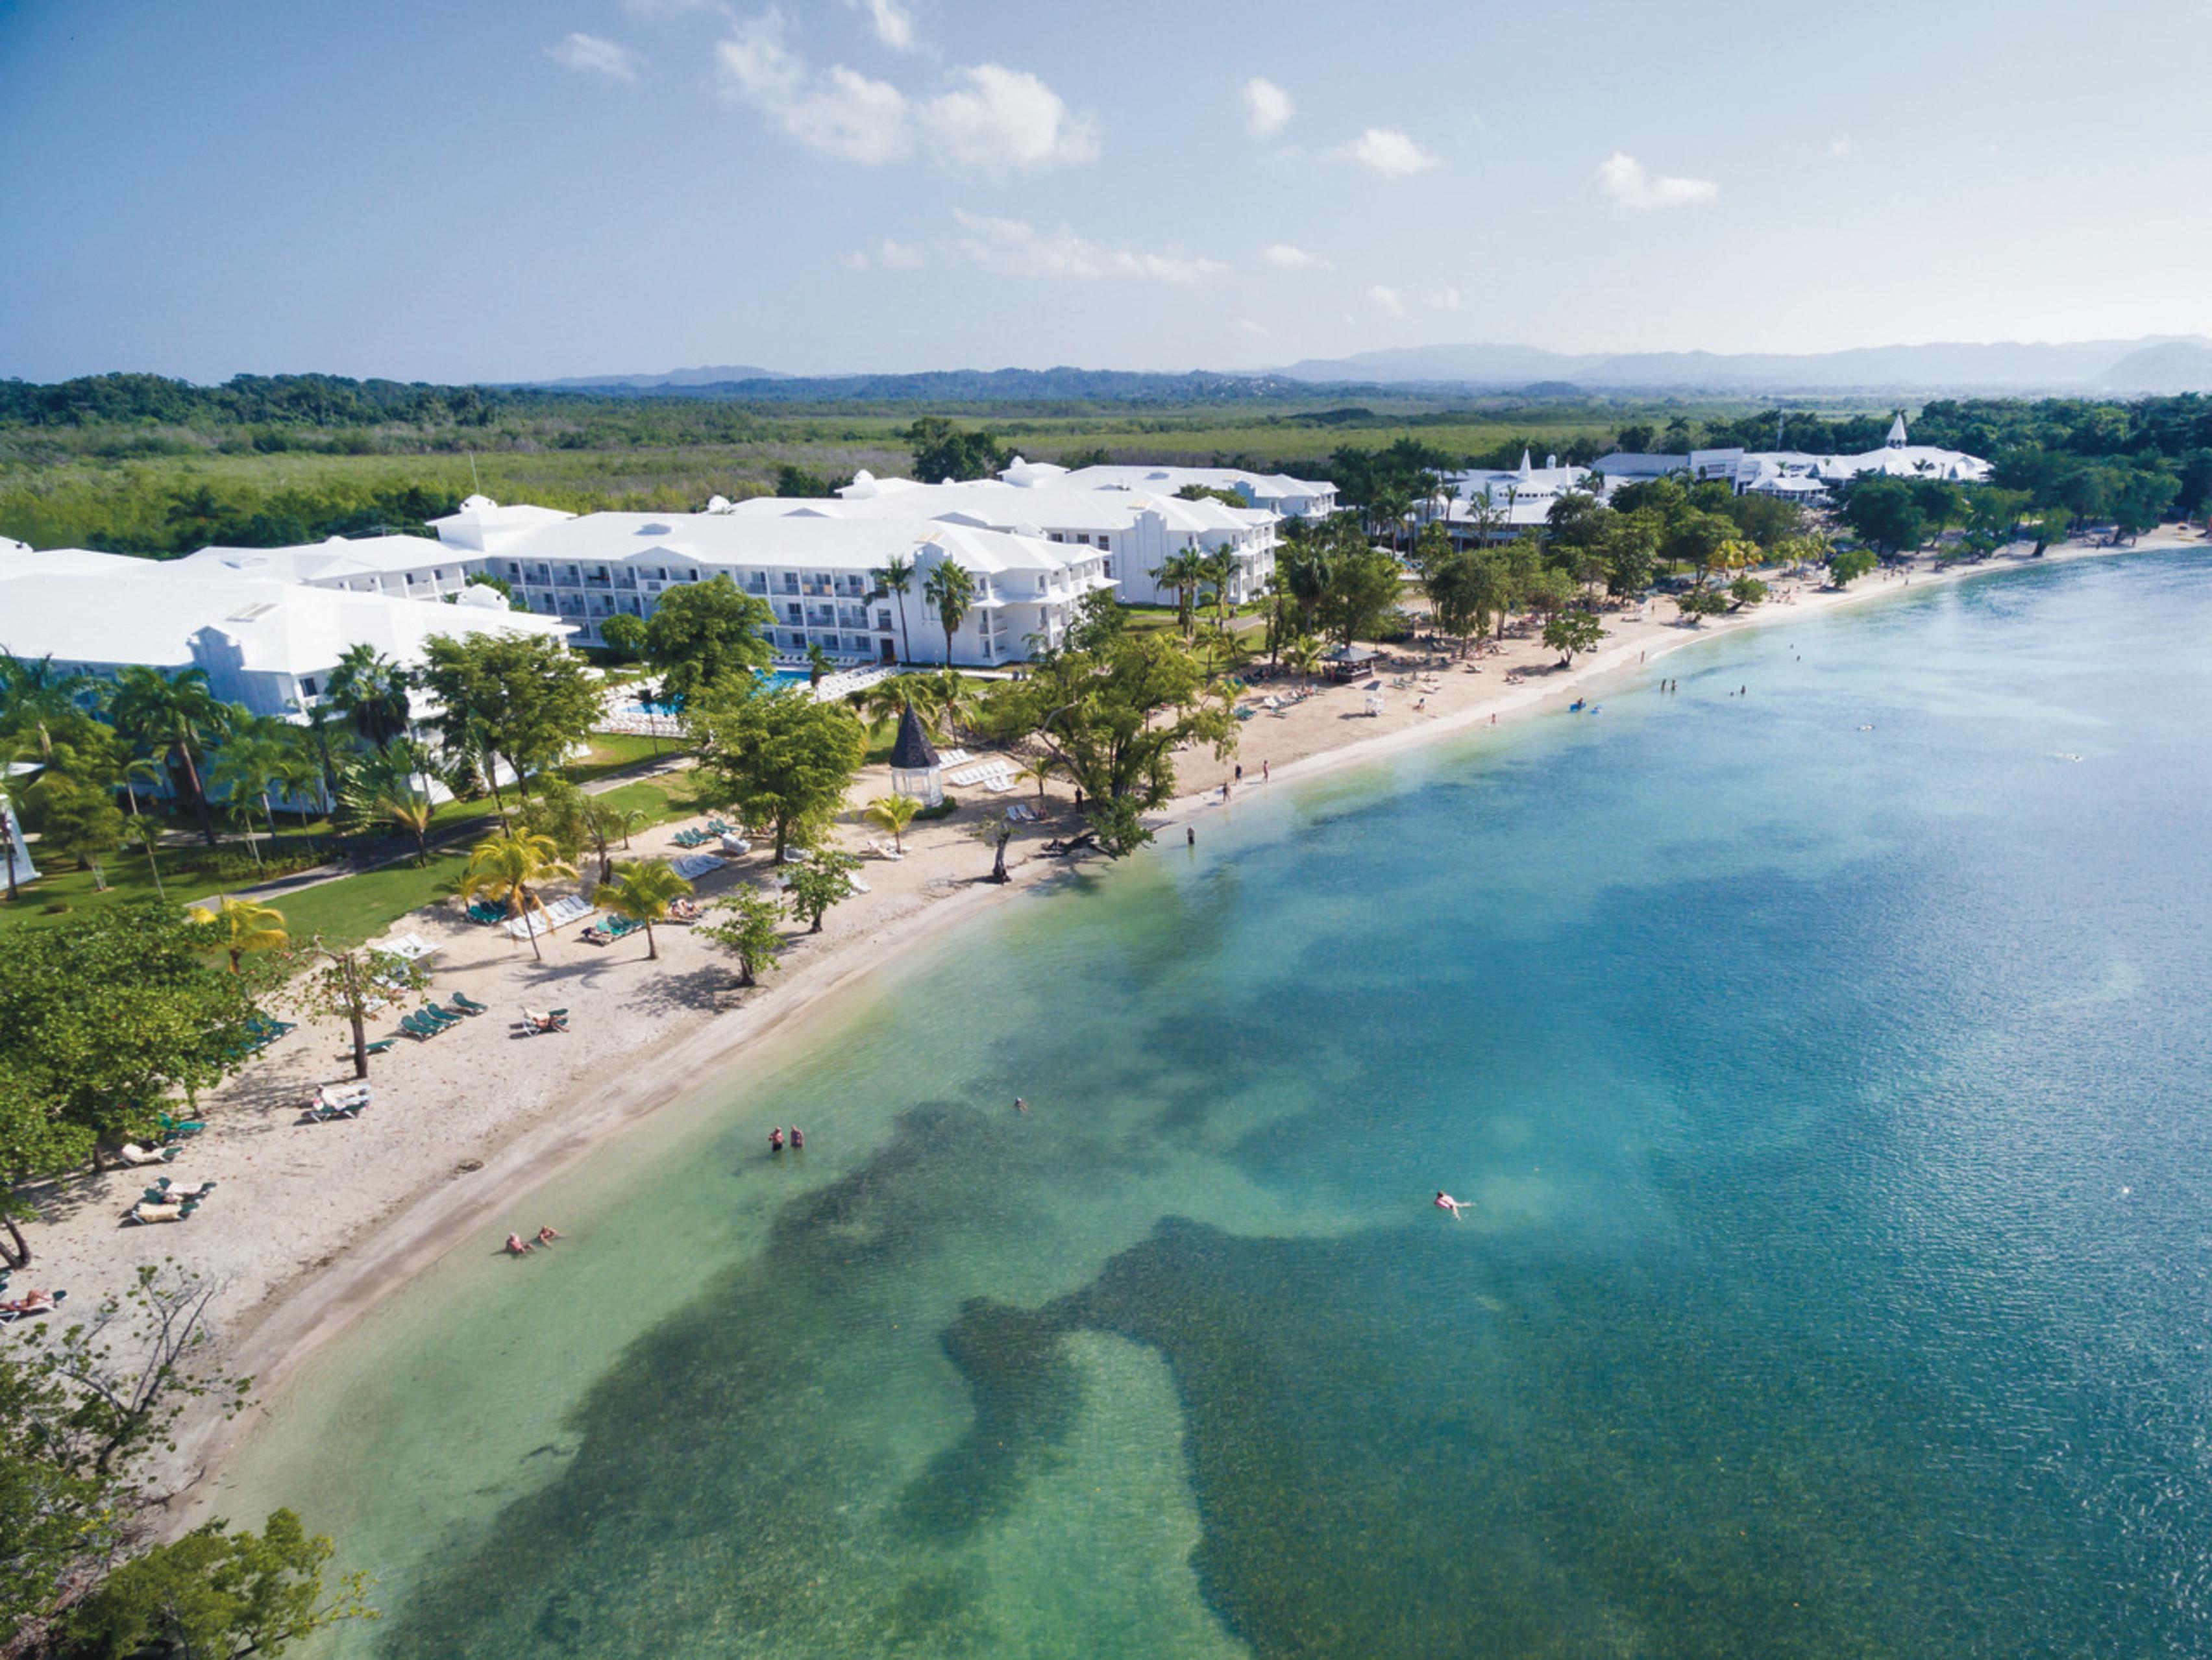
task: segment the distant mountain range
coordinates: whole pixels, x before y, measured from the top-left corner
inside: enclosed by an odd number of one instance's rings
[[[2212,390],[2212,338],[2191,336],[2061,343],[1952,343],[1868,348],[1805,354],[1691,352],[1575,355],[1522,346],[1469,344],[1388,349],[1330,360],[1305,360],[1274,372],[1286,379],[1316,385],[1430,385],[1509,389],[1541,383],[1601,391],[1670,390],[1750,392],[1823,391],[2171,392]]]
[[[716,366],[672,370],[659,374],[644,373],[568,378],[526,384],[548,390],[639,390],[690,389],[702,386],[784,379],[778,372],[751,366]]]
[[[646,377],[606,376],[525,383],[536,390],[736,398],[763,402],[807,403],[828,401],[962,403],[1055,402],[1171,403],[1240,402],[1303,394],[1309,387],[1277,375],[1194,372],[1184,375],[1060,367],[1041,370],[1003,369],[804,377],[751,369],[699,368]]]

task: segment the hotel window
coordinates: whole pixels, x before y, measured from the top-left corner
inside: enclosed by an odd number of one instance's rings
[[[317,694],[317,682],[314,677],[310,676],[302,678],[300,683],[303,695],[312,697]]]
[[[1108,548],[1110,545],[1110,540],[1108,535],[1101,534],[1097,538],[1097,545],[1103,550]]]

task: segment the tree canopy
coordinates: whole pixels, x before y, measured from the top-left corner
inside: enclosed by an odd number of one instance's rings
[[[663,674],[663,698],[678,705],[732,677],[746,677],[769,666],[772,656],[765,632],[775,620],[766,601],[744,592],[725,573],[703,582],[672,585],[665,591],[646,627],[645,646],[648,661]]]
[[[720,798],[753,821],[772,823],[778,857],[792,843],[811,841],[836,812],[866,754],[866,735],[859,719],[840,702],[816,700],[810,692],[795,689],[760,690],[749,682],[712,686],[684,712],[687,730],[702,748],[701,763]]]

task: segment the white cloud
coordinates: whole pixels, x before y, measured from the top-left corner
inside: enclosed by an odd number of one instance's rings
[[[875,269],[898,270],[921,269],[929,263],[929,251],[921,244],[903,243],[885,236],[866,248],[853,251],[840,256],[840,263],[851,269],[863,270]]]
[[[786,20],[772,11],[738,25],[716,48],[723,82],[727,94],[760,111],[779,130],[810,148],[862,165],[882,165],[921,155],[943,170],[997,178],[1094,160],[1099,152],[1093,118],[1073,112],[1036,76],[990,63],[954,70],[954,88],[932,98],[913,99],[898,88],[838,64],[817,74],[786,45]]]
[[[1272,244],[1261,250],[1259,257],[1265,263],[1278,269],[1287,270],[1329,270],[1332,262],[1288,243]]]
[[[1828,149],[1831,156],[1839,158],[1847,156],[1852,153],[1854,146],[1850,138],[1839,136],[1831,141]]]
[[[549,56],[566,67],[580,71],[596,73],[628,84],[636,83],[639,70],[644,60],[635,50],[608,39],[583,33],[572,33],[548,50]]]
[[[716,0],[623,0],[623,9],[632,15],[648,20],[658,20],[709,9],[716,4]]]
[[[1711,181],[1694,179],[1650,175],[1639,160],[1618,151],[1598,167],[1597,173],[1603,190],[1619,204],[1644,211],[1710,202],[1717,197],[1718,186]]]
[[[965,85],[917,106],[917,119],[934,155],[947,169],[999,177],[1012,172],[1031,172],[1095,160],[1099,152],[1095,119],[1076,114],[1037,76],[991,63],[955,71]]]
[[[1256,339],[1273,338],[1273,331],[1261,323],[1250,318],[1239,318],[1236,325],[1240,333]]]
[[[1447,287],[1431,296],[1429,302],[1434,308],[1444,311],[1457,311],[1461,305],[1461,294],[1455,287]]]
[[[1263,77],[1253,77],[1245,83],[1242,94],[1248,130],[1255,137],[1268,137],[1279,131],[1291,119],[1296,109],[1292,100],[1287,91]]]
[[[1066,227],[1042,234],[1027,222],[955,210],[954,216],[966,233],[960,240],[961,250],[977,264],[1004,275],[1084,280],[1127,279],[1156,281],[1180,286],[1194,286],[1225,276],[1229,267],[1216,261],[1106,247],[1078,236]]]
[[[1377,306],[1395,316],[1404,316],[1405,308],[1402,298],[1397,291],[1385,285],[1376,284],[1367,289],[1367,297]]]
[[[1407,135],[1395,130],[1370,127],[1357,139],[1340,148],[1336,154],[1358,162],[1386,177],[1409,177],[1442,165],[1441,159],[1426,151]]]
[[[914,51],[916,47],[915,22],[910,11],[897,0],[846,0],[849,6],[869,13],[875,34],[881,44],[892,50],[903,52]]]

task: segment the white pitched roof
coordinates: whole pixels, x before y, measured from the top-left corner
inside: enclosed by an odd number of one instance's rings
[[[916,517],[911,511],[897,514],[854,513],[847,502],[757,498],[736,504],[736,511],[710,514],[593,513],[547,526],[500,550],[500,559],[602,564],[672,554],[700,566],[724,568],[795,565],[830,572],[866,573],[879,567],[895,553],[924,559],[948,553],[972,572],[1058,570],[1095,554],[1087,548]]]

